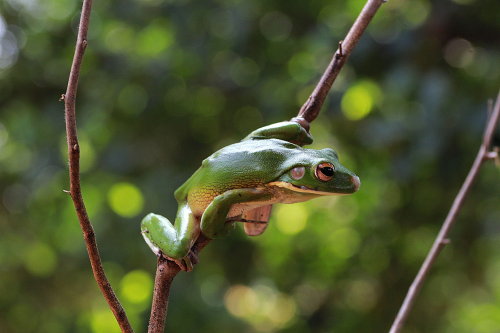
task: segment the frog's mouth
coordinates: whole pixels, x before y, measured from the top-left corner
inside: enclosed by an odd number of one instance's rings
[[[321,191],[302,185],[303,186],[298,186],[287,182],[281,181],[277,181],[269,183],[269,185],[288,189],[295,192],[312,194],[317,195],[344,195],[349,193],[337,193]]]

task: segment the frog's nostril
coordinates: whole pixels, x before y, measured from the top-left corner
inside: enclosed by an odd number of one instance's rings
[[[354,186],[354,191],[358,191],[358,190],[360,187],[360,180],[358,176],[351,176],[351,181]]]

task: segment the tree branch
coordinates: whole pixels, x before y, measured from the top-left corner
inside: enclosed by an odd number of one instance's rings
[[[385,1],[383,0],[368,0],[364,7],[343,41],[339,42],[339,46],[327,68],[316,86],[314,90],[299,111],[297,118],[293,118],[300,123],[304,128],[309,129],[309,123],[313,121],[319,114],[321,108],[335,79],[370,22],[379,8]]]
[[[415,301],[431,268],[444,246],[449,243],[448,235],[451,228],[455,223],[457,215],[463,204],[464,200],[472,185],[484,161],[491,159],[491,155],[498,156],[496,151],[489,151],[492,138],[499,118],[500,110],[500,94],[499,92],[493,111],[490,116],[485,129],[481,146],[473,164],[464,182],[451,207],[449,212],[426,258],[413,282],[410,287],[402,305],[390,329],[390,333],[397,333],[401,331],[405,321],[413,307]]]
[[[70,192],[80,224],[83,234],[94,277],[101,291],[113,313],[123,333],[124,332],[133,332],[124,310],[116,296],[106,276],[100,259],[93,228],[89,219],[84,203],[81,191],[80,180],[79,163],[80,153],[77,132],[75,108],[76,95],[81,64],[87,43],[87,35],[92,4],[92,0],[84,0],[83,3],[75,51],[68,82],[66,93],[60,97],[65,103],[65,119],[67,139],[69,162]]]
[[[299,123],[307,130],[309,130],[309,125],[318,115],[322,105],[334,81],[345,62],[378,9],[385,0],[368,0],[366,4],[345,38],[343,42],[339,43],[339,48],[335,53],[332,60],[322,76],[315,89],[306,102],[299,111],[298,116],[293,119]],[[159,258],[157,268],[150,320],[148,329],[148,333],[162,333],[164,329],[167,312],[170,287],[173,280],[179,271],[178,265],[163,258]],[[210,240],[202,235],[200,237],[195,244],[193,248],[196,254],[207,245]]]
[[[158,259],[154,288],[152,304],[148,329],[148,333],[157,332],[164,332],[166,318],[166,314],[168,307],[168,303],[170,288],[174,277],[179,273],[180,269],[177,264],[164,258],[163,256],[159,256]]]
[[[167,313],[170,288],[174,278],[180,271],[179,266],[174,262],[164,258],[163,256],[159,256],[157,266],[151,311],[148,329],[148,333],[163,333],[164,331]],[[211,240],[202,234],[200,235],[193,247],[192,251],[197,255]]]

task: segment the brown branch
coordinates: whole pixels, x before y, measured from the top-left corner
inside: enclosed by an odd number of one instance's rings
[[[177,264],[172,261],[166,259],[162,256],[158,256],[158,260],[154,288],[152,304],[148,329],[148,332],[164,332],[166,318],[166,314],[168,307],[168,303],[170,288],[174,277],[179,273],[180,269]]]
[[[490,116],[483,136],[483,140],[478,153],[472,166],[459,192],[456,197],[444,222],[429,252],[418,273],[409,289],[404,301],[390,330],[390,333],[397,333],[401,331],[405,321],[409,314],[428,274],[431,268],[444,246],[449,243],[448,235],[451,228],[455,223],[457,215],[463,204],[464,200],[472,185],[484,161],[491,159],[491,155],[498,156],[496,152],[489,151],[492,138],[499,118],[500,110],[500,94],[499,92],[493,111]]]
[[[76,95],[81,64],[87,43],[87,35],[92,4],[92,0],[84,0],[83,3],[75,51],[68,82],[66,93],[60,97],[65,103],[65,118],[68,150],[69,162],[70,190],[70,194],[73,201],[83,234],[94,277],[99,287],[109,306],[113,312],[122,332],[133,332],[124,310],[116,296],[106,276],[102,266],[97,246],[93,228],[89,219],[84,203],[81,191],[79,165],[80,152],[77,134],[75,107]]]
[[[163,256],[159,256],[158,261],[153,296],[150,318],[148,329],[148,333],[163,333],[164,331],[167,312],[170,288],[174,278],[180,271],[179,266],[174,262],[164,258]],[[192,250],[196,255],[211,241],[200,233],[200,236],[194,245]]]
[[[314,90],[299,111],[298,116],[294,119],[300,123],[304,128],[309,129],[309,124],[317,117],[329,91],[338,74],[370,22],[379,8],[385,1],[383,0],[368,0],[365,5],[360,14],[351,28],[343,41],[339,42],[339,46],[327,68],[316,86]]]

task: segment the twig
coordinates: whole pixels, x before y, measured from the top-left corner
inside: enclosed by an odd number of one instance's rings
[[[150,318],[148,329],[148,333],[163,333],[164,331],[167,312],[170,288],[174,278],[181,271],[177,264],[160,256],[158,260],[153,296]],[[200,233],[200,236],[193,247],[193,251],[196,255],[211,241]]]
[[[305,104],[301,108],[297,117],[293,119],[299,123],[307,130],[309,130],[309,125],[317,116],[329,90],[340,70],[358,41],[369,23],[384,0],[368,0],[366,4],[347,35],[344,41],[339,43],[339,50],[335,53],[331,62],[325,71],[315,89]],[[151,315],[148,329],[148,333],[162,333],[164,328],[167,313],[169,293],[171,284],[179,269],[176,264],[171,263],[167,260],[159,259],[157,269],[155,280],[155,286],[152,304]],[[197,254],[210,240],[201,235],[193,247]]]
[[[308,129],[310,123],[317,117],[329,91],[338,74],[356,45],[364,31],[379,8],[385,1],[381,0],[368,0],[365,5],[360,14],[346,36],[344,40],[340,42],[337,50],[334,54],[331,61],[314,90],[299,111],[297,118],[295,120],[303,118],[301,125]]]
[[[465,198],[478,173],[480,168],[484,161],[488,160],[490,153],[489,151],[492,138],[499,118],[500,110],[500,94],[499,92],[493,111],[488,120],[483,137],[483,140],[473,164],[461,188],[455,199],[449,212],[426,258],[413,282],[395,319],[389,333],[396,333],[400,332],[406,319],[411,311],[417,296],[431,268],[444,246],[449,243],[448,235],[451,228],[455,223],[457,215],[463,204]]]
[[[124,332],[133,332],[125,312],[114,292],[106,276],[102,266],[97,246],[93,228],[88,217],[81,192],[79,166],[80,151],[77,136],[77,132],[75,108],[76,95],[81,64],[87,43],[87,35],[92,4],[92,0],[84,0],[83,3],[75,51],[68,82],[66,93],[60,97],[65,103],[65,118],[68,150],[69,162],[70,190],[70,194],[73,201],[83,234],[94,277],[101,291],[113,313],[123,333]]]
[[[179,273],[180,269],[177,264],[164,258],[163,256],[159,256],[158,259],[153,296],[152,306],[149,323],[148,332],[164,332],[166,317],[166,312],[168,308],[168,303],[170,288],[174,277]]]

